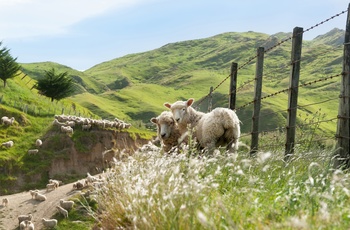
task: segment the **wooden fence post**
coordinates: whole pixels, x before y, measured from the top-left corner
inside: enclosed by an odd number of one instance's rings
[[[334,163],[334,167],[338,168],[343,167],[349,168],[350,164],[349,160],[350,142],[350,121],[349,123],[350,115],[350,12],[350,3],[348,9],[344,42],[343,59],[343,71],[341,83],[340,99],[339,104],[338,112],[337,131],[336,135],[337,139],[336,151],[335,153],[336,155]]]
[[[263,47],[259,47],[257,50],[257,61],[256,65],[255,82],[255,89],[254,104],[254,108],[252,116],[252,120],[251,145],[250,155],[252,156],[253,155],[257,152],[258,148],[259,134],[259,120],[261,104],[261,98],[262,84],[263,72],[264,52],[265,52]]]
[[[212,109],[212,96],[213,88],[211,85],[208,99],[208,111],[209,113]]]
[[[229,96],[230,94],[229,101],[229,107],[232,111],[233,110],[236,108],[236,96],[237,78],[238,64],[233,62],[231,66],[230,81],[230,87]]]
[[[299,27],[295,27],[293,31],[292,49],[291,56],[291,63],[292,67],[291,70],[289,87],[288,98],[288,110],[286,130],[286,142],[285,155],[286,161],[294,152],[295,141],[296,119],[297,112],[298,90],[300,70],[300,67],[302,44],[303,28]]]

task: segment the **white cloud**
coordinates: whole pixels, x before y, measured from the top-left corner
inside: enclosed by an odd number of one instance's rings
[[[67,32],[66,31],[67,27],[88,18],[96,16],[112,10],[118,10],[138,4],[148,0],[0,0],[0,40],[10,38],[19,38],[44,35],[55,35]]]

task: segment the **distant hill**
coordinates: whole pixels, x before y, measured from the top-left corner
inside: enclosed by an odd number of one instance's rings
[[[192,97],[197,101],[206,96],[211,86],[215,87],[223,81],[229,75],[231,62],[236,62],[240,65],[244,64],[250,58],[255,56],[257,48],[261,46],[267,48],[272,47],[292,34],[286,33],[278,33],[271,35],[249,31],[240,33],[234,32],[225,33],[202,39],[171,43],[150,51],[128,55],[98,64],[83,72],[78,71],[56,63],[47,62],[43,63],[23,64],[23,72],[27,74],[34,79],[40,78],[44,70],[54,67],[61,71],[68,71],[80,86],[80,90],[69,99],[86,108],[102,118],[110,118],[119,117],[129,122],[137,120],[147,123],[152,116],[156,116],[165,109],[163,103],[186,99]],[[343,43],[344,31],[336,28],[312,40],[303,42],[302,67],[300,82],[305,82],[341,72],[342,50],[339,46]],[[266,54],[264,64],[264,94],[268,94],[288,86],[291,41],[287,41]],[[228,105],[228,96],[229,80],[222,83],[215,91],[213,95],[213,107]],[[245,82],[253,79],[255,70],[255,60],[238,71],[238,87],[244,85]],[[238,106],[243,105],[253,99],[253,83],[239,90],[237,97]],[[268,118],[276,121],[262,122],[262,128],[269,129],[284,125],[283,112],[280,116]],[[328,92],[327,97],[338,94],[338,80],[333,80],[325,83],[322,89]],[[281,110],[287,107],[278,100],[270,101],[263,110]],[[311,89],[306,92],[300,92],[304,100],[312,102],[321,99],[312,93],[318,89]],[[238,111],[241,115],[248,116],[251,112],[251,107]],[[250,131],[250,121],[243,123],[243,131]],[[325,111],[337,110],[337,105],[331,106],[326,105]],[[206,99],[199,107],[203,112],[207,109]]]

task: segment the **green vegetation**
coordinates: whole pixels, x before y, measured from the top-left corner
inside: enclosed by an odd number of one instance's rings
[[[3,80],[4,86],[5,87],[6,87],[7,79],[13,78],[18,75],[18,73],[20,69],[20,65],[16,62],[17,58],[13,58],[10,53],[10,49],[4,47],[0,49],[0,79]],[[2,44],[2,42],[0,42],[0,47]]]

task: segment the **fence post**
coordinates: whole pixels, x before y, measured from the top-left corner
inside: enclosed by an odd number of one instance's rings
[[[250,154],[251,156],[255,154],[256,153],[258,149],[259,133],[259,120],[261,104],[262,79],[263,75],[264,50],[264,48],[260,46],[257,50],[257,61],[256,65],[255,82],[255,89],[254,104],[254,108],[252,116],[252,120],[251,147]]]
[[[212,109],[212,96],[213,88],[211,85],[208,99],[208,111],[209,113]]]
[[[230,81],[230,87],[229,96],[230,94],[229,101],[229,107],[232,111],[233,110],[236,108],[236,96],[237,78],[238,64],[234,62],[233,62],[231,66]]]
[[[348,8],[345,36],[344,40],[343,59],[343,68],[341,84],[340,98],[338,112],[337,131],[336,135],[337,139],[336,151],[335,153],[336,155],[334,163],[334,167],[338,168],[343,166],[349,168],[349,163],[350,133],[350,124],[349,120],[350,116],[350,70],[350,12],[349,14],[350,7],[349,3]]]
[[[291,63],[292,67],[291,70],[289,87],[288,98],[288,110],[286,130],[286,138],[285,155],[286,161],[294,152],[295,141],[296,119],[297,112],[298,90],[300,70],[300,63],[302,46],[302,42],[303,28],[299,27],[295,27],[293,31],[293,35],[291,57]]]

